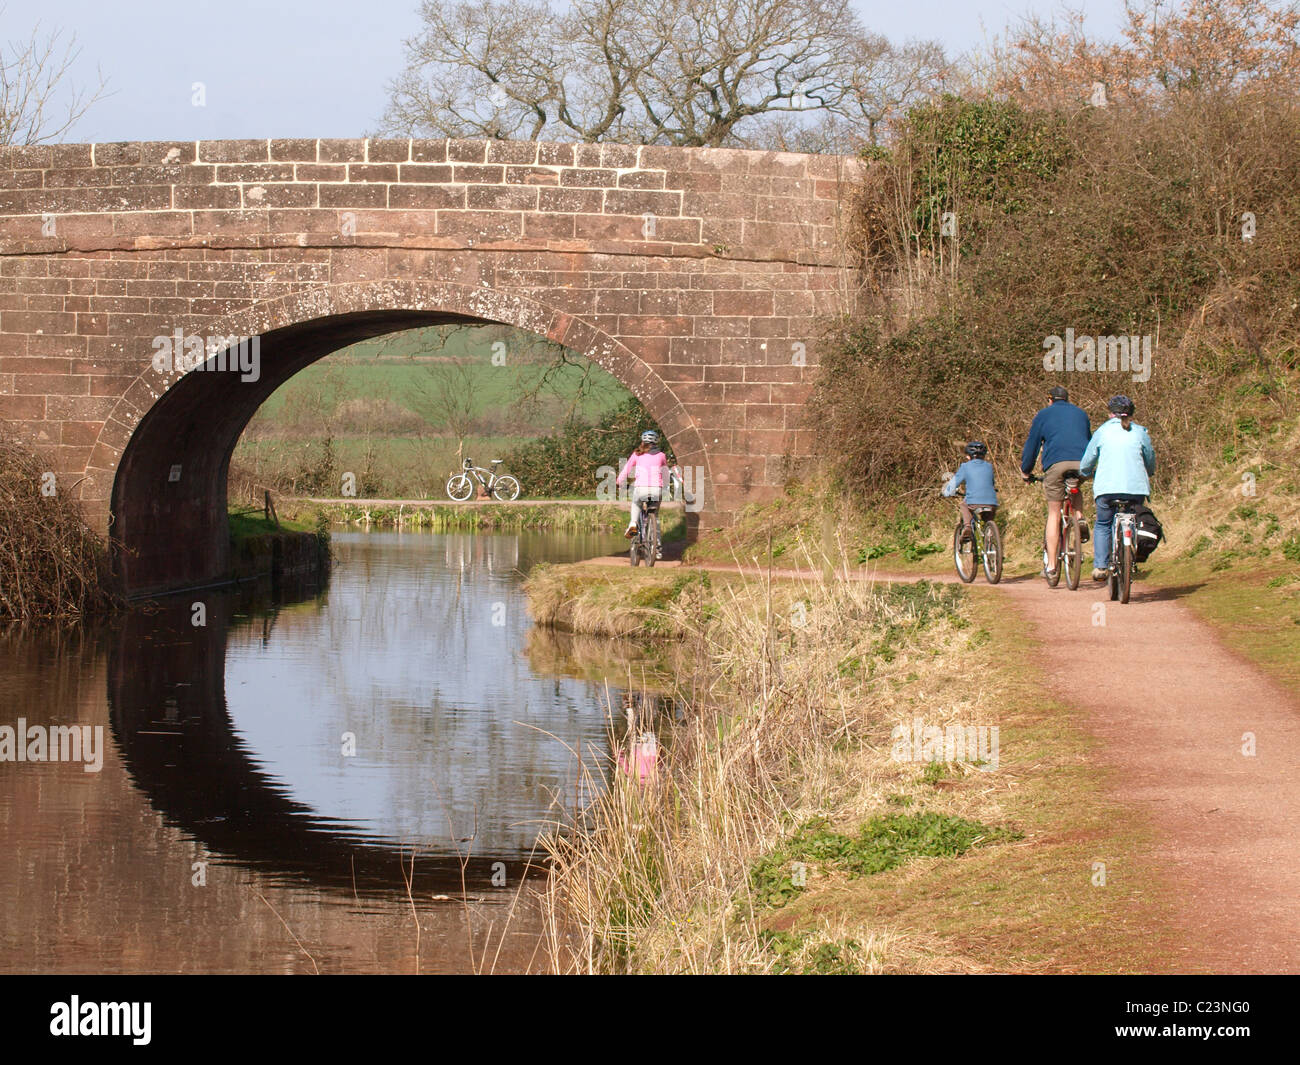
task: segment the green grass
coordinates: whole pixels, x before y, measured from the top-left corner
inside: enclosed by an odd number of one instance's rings
[[[265,535],[279,531],[294,532],[317,532],[317,523],[309,516],[298,516],[290,518],[281,515],[278,527],[266,519],[263,510],[251,511],[231,509],[228,514],[229,526],[232,543],[236,543],[250,537]]]
[[[852,879],[886,872],[915,857],[958,857],[978,844],[1023,839],[1023,834],[1012,829],[996,828],[954,816],[931,811],[922,813],[899,813],[878,815],[862,825],[856,837],[831,831],[823,819],[807,822],[752,868],[751,882],[756,900],[762,905],[779,908],[805,889],[806,882],[796,883],[796,862],[842,872]]]
[[[441,375],[451,372],[451,365],[434,359],[418,358],[406,363],[380,362],[339,355],[329,357],[304,369],[269,397],[257,414],[259,428],[279,423],[293,394],[315,389],[340,390],[349,399],[390,400],[419,416],[435,429],[438,421],[421,400],[421,389],[428,390]],[[539,366],[499,367],[488,364],[469,367],[473,414],[480,415],[516,403],[524,391],[538,383],[544,368]],[[618,405],[627,396],[627,390],[612,376],[596,367],[589,381],[590,391],[575,405],[576,414],[592,419]],[[553,377],[557,394],[570,395],[575,392],[582,373],[578,367],[565,367]],[[538,433],[559,428],[554,420],[535,424]]]

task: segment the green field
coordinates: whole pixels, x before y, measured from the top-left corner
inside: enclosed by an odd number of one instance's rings
[[[592,422],[617,407],[630,395],[617,379],[581,356],[562,350],[558,346],[505,327],[431,327],[407,331],[341,349],[299,372],[265,401],[240,439],[232,460],[232,499],[245,484],[264,485],[285,493],[325,496],[341,495],[343,473],[356,474],[359,495],[387,498],[427,498],[442,495],[446,480],[459,466],[458,452],[485,466],[520,443],[557,432],[569,420]]]

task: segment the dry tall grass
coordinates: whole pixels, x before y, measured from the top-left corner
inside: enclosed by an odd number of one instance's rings
[[[658,772],[644,785],[607,765],[585,765],[591,792],[607,773],[613,780],[588,809],[544,840],[553,866],[547,894],[553,963],[561,971],[731,973],[772,971],[774,963],[751,892],[750,868],[790,828],[829,811],[851,819],[882,808],[900,768],[877,745],[890,708],[887,678],[895,671],[912,669],[921,643],[931,651],[956,624],[951,591],[928,586],[891,591],[830,576],[831,580],[726,583],[708,603],[687,596],[667,601],[663,610],[694,663],[679,674],[686,713],[669,727],[633,709],[631,720],[613,722],[615,750],[646,729],[657,728],[664,740]],[[884,964],[915,968],[916,960],[892,937],[859,928],[849,948],[858,971],[879,971]],[[845,750],[869,749],[866,759],[845,758]],[[820,939],[828,941],[844,931],[831,927]],[[803,948],[816,950],[816,935]]]
[[[36,456],[15,442],[0,440],[0,618],[46,618],[79,616],[104,611],[112,605],[105,553],[101,543],[83,519],[79,509]],[[45,495],[43,489],[53,489],[53,494]]]

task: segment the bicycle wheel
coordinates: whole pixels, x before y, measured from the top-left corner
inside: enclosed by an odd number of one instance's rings
[[[991,584],[997,584],[1000,580],[1002,573],[1002,550],[999,530],[994,521],[986,521],[983,526],[983,542],[982,559],[984,571],[987,579]]]
[[[514,501],[520,495],[520,483],[512,476],[507,475],[497,479],[493,486],[493,494],[499,501]]]
[[[975,544],[973,539],[963,541],[963,534],[965,530],[964,522],[959,519],[954,530],[953,545],[953,552],[954,562],[957,574],[964,583],[971,583],[974,579],[976,574],[975,551]]]
[[[469,500],[473,494],[473,482],[470,477],[463,473],[450,478],[445,486],[448,497],[457,502],[463,502]]]
[[[1133,550],[1132,545],[1121,541],[1120,548],[1121,553],[1119,557],[1119,596],[1121,603],[1127,604],[1130,600],[1133,562]]]
[[[1077,516],[1071,518],[1068,523],[1065,535],[1064,567],[1067,586],[1070,590],[1077,590],[1081,579],[1082,567],[1082,545],[1080,523]]]
[[[658,512],[653,512],[647,515],[646,522],[645,551],[647,567],[654,567],[657,560],[659,544]]]

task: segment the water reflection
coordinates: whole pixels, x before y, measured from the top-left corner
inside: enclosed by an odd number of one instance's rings
[[[583,801],[574,751],[581,751],[599,781],[609,755],[604,698],[629,676],[616,653],[602,670],[597,648],[584,648],[581,669],[550,673],[532,646],[519,575],[538,560],[569,560],[608,550],[607,539],[409,533],[337,535],[338,562],[327,590],[298,602],[274,604],[249,593],[188,595],[128,616],[110,628],[0,633],[0,722],[109,724],[112,737],[102,773],[86,775],[79,766],[0,764],[0,844],[8,858],[0,868],[0,968],[18,971],[323,971],[524,969],[537,965],[539,917],[528,893],[517,893],[534,841],[556,805]],[[433,904],[439,894],[460,898],[463,886],[473,904]],[[197,601],[204,603],[205,625],[193,625]]]
[[[587,800],[578,785],[577,752],[596,767],[608,763],[608,726],[601,688],[592,682],[536,675],[521,652],[529,627],[519,569],[530,564],[528,546],[553,555],[553,544],[522,544],[519,536],[356,533],[338,537],[341,561],[326,592],[307,601],[265,609],[230,596],[206,596],[206,626],[195,627],[190,597],[129,618],[117,635],[110,661],[109,696],[113,727],[133,777],[157,809],[213,850],[274,872],[347,888],[405,890],[402,856],[440,889],[485,888],[521,873],[546,823]]]

